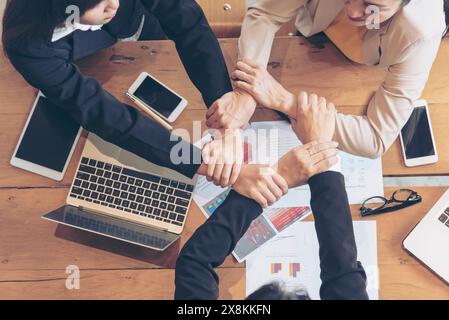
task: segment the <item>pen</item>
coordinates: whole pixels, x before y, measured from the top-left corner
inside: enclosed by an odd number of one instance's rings
[[[170,131],[172,131],[173,127],[165,121],[158,115],[146,106],[140,101],[132,96],[131,94],[127,93],[126,92],[126,96],[133,101],[140,110],[141,111],[145,113],[149,116],[151,117],[163,126]]]

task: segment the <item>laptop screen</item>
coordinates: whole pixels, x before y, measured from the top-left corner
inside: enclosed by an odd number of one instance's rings
[[[120,240],[160,251],[164,250],[178,239],[180,235],[162,231],[152,228],[109,216],[81,210],[75,207],[66,205],[43,216],[44,219],[49,220],[69,226]]]

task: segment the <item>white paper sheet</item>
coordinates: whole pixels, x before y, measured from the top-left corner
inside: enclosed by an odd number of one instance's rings
[[[321,282],[320,277],[319,248],[314,222],[300,222],[295,224],[249,256],[246,262],[246,295],[250,294],[262,286],[273,281],[281,281],[287,290],[295,290],[299,288],[305,288],[312,299],[316,300],[320,299],[319,292]],[[358,252],[358,259],[365,269],[367,276],[367,289],[370,299],[375,300],[379,299],[379,281],[377,255],[376,221],[358,221],[353,223]]]
[[[251,146],[251,152],[250,163],[268,163],[272,164],[276,163],[278,159],[293,148],[302,145],[292,130],[289,123],[285,121],[268,121],[266,122],[258,122],[252,123],[246,131],[247,140]],[[383,196],[384,192],[383,188],[382,167],[381,159],[374,160],[358,157],[342,152],[340,154],[342,171],[345,177],[346,187],[350,204],[360,204],[366,199],[373,196]],[[194,200],[206,216],[209,216],[211,212],[206,212],[205,205],[210,206],[211,211],[223,202],[229,192],[228,190],[216,186],[212,183],[208,182],[204,177],[199,177],[194,195]],[[310,206],[310,190],[308,185],[292,189],[276,203],[271,208],[286,208]]]
[[[369,197],[384,195],[382,171],[382,164],[380,158],[375,160],[359,157],[340,151],[341,165],[342,172],[345,178],[346,188],[350,204],[360,204]],[[252,155],[252,161],[255,163],[267,163],[274,164],[284,155],[292,149],[301,145],[301,143],[291,128],[291,125],[285,121],[268,121],[252,123],[250,129],[254,129],[251,138],[253,142]],[[308,206],[310,203],[310,190],[308,186],[303,186],[290,190],[286,195],[273,205],[273,207],[287,207]]]

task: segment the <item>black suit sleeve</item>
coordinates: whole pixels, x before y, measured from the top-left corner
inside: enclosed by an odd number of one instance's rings
[[[366,275],[361,263],[357,261],[357,251],[351,214],[345,187],[344,178],[342,174],[334,172],[326,172],[319,175],[312,177],[309,182],[312,196],[311,201],[311,205],[315,220],[315,225],[320,248],[319,252],[322,284],[320,290],[320,295],[322,299],[368,299],[366,288]]]
[[[36,50],[36,56],[30,56],[13,51],[9,52],[10,59],[16,68],[31,85],[39,89],[55,104],[60,107],[84,128],[89,131],[96,134],[105,140],[119,146],[152,162],[175,170],[189,177],[193,177],[200,164],[191,164],[194,152],[196,160],[201,159],[199,150],[178,137],[172,137],[170,132],[153,120],[144,116],[133,108],[122,103],[102,88],[96,79],[82,75],[76,65],[54,55],[54,52],[48,49]],[[185,151],[186,161],[179,163],[172,161],[171,154],[174,146]]]
[[[180,57],[190,78],[201,93],[205,102],[208,107],[216,100],[226,93],[232,91],[232,87],[224,58],[219,43],[211,29],[205,16],[199,5],[193,0],[141,0],[146,9],[153,14],[159,21],[163,30],[170,39],[174,40]]]
[[[175,281],[176,286],[175,295],[175,299],[188,300],[193,299],[208,300],[217,299],[219,291],[218,289],[219,279],[214,269],[222,264],[225,259],[233,250],[240,239],[245,233],[249,227],[252,221],[262,213],[262,209],[256,202],[238,194],[232,191],[225,201],[207,221],[200,227],[197,230],[182,249],[178,258],[176,266]]]

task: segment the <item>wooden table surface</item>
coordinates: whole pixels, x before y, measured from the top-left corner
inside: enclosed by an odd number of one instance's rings
[[[172,299],[174,290],[174,265],[180,249],[204,219],[198,207],[193,203],[181,240],[163,253],[157,252],[44,221],[40,215],[63,205],[85,141],[85,133],[78,146],[64,180],[60,183],[11,167],[9,161],[35,97],[37,93],[13,69],[5,57],[0,55],[0,204],[0,299]],[[355,64],[348,61],[330,44],[312,45],[303,39],[294,37],[276,39],[269,69],[288,89],[312,91],[325,96],[335,102],[341,112],[363,114],[367,103],[382,79],[384,71]],[[120,43],[80,62],[81,72],[96,77],[109,92],[127,103],[124,93],[141,71],[147,71],[169,85],[189,101],[189,106],[174,126],[191,130],[193,120],[204,121],[205,107],[198,92],[190,82],[170,41]],[[402,211],[377,217],[378,254],[380,274],[380,298],[385,299],[449,299],[449,287],[403,250],[402,241],[447,188],[441,187],[414,187],[423,197],[422,203]],[[440,159],[438,164],[410,169],[403,165],[398,141],[383,157],[384,175],[449,175],[449,145],[445,143],[446,129],[449,119],[449,59],[449,41],[445,40],[442,46],[424,94],[430,104],[431,116]],[[229,257],[218,271],[221,278],[221,298],[234,299],[245,298],[245,267]],[[67,290],[65,286],[66,275],[65,270],[68,265],[77,265],[81,271],[81,290]],[[237,60],[237,41],[233,39],[220,40],[229,68]],[[254,120],[269,120],[277,118],[270,110],[258,110]],[[357,206],[353,206],[353,218],[359,219]],[[395,188],[385,188],[386,195],[392,194]]]

